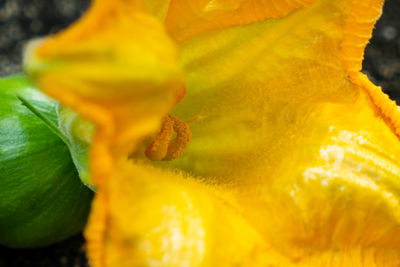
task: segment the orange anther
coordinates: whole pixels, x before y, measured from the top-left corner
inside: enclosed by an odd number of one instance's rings
[[[175,117],[168,115],[164,120],[162,125],[161,130],[154,140],[147,148],[145,152],[146,155],[149,159],[157,161],[164,160],[172,160],[177,158],[182,155],[188,146],[190,142],[191,136],[191,132],[189,126],[183,121]],[[172,139],[174,132],[176,133],[176,137]]]

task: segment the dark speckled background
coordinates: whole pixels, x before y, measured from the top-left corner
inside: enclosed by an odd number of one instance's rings
[[[0,0],[0,76],[21,71],[21,50],[26,41],[32,38],[56,32],[65,27],[82,15],[89,4],[89,0]],[[400,104],[400,0],[386,0],[383,16],[377,24],[372,41],[366,50],[364,65],[364,70],[376,84],[381,85],[386,93]],[[0,267],[80,267],[89,266],[84,255],[84,240],[80,234],[68,240],[46,248],[27,250],[16,250],[0,247]]]
[[[386,0],[382,17],[378,22],[375,28],[372,39],[365,53],[365,58],[363,66],[364,70],[376,84],[381,85],[386,93],[400,105],[400,0]]]

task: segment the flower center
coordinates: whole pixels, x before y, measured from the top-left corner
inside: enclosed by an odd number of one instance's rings
[[[160,131],[153,142],[148,146],[145,152],[146,156],[150,159],[156,161],[167,161],[175,159],[182,155],[188,146],[192,135],[188,124],[181,120],[175,117],[169,115],[165,117]],[[176,133],[176,137],[173,138],[174,133]]]

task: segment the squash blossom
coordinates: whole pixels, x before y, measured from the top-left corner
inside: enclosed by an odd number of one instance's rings
[[[95,125],[89,153],[90,177],[97,190],[85,234],[89,259],[93,267],[159,266],[400,266],[400,117],[398,107],[360,72],[364,49],[383,5],[383,0],[189,0],[94,0],[86,16],[65,31],[32,45],[26,56],[26,69],[46,94],[55,98]]]

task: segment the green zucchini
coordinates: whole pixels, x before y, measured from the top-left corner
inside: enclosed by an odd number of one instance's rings
[[[11,247],[24,248],[46,246],[69,237],[81,231],[86,222],[93,196],[93,192],[81,182],[76,168],[72,160],[69,149],[65,142],[28,108],[16,96],[20,96],[27,101],[49,121],[57,125],[57,103],[50,99],[34,88],[33,84],[23,74],[0,79],[0,244]]]

